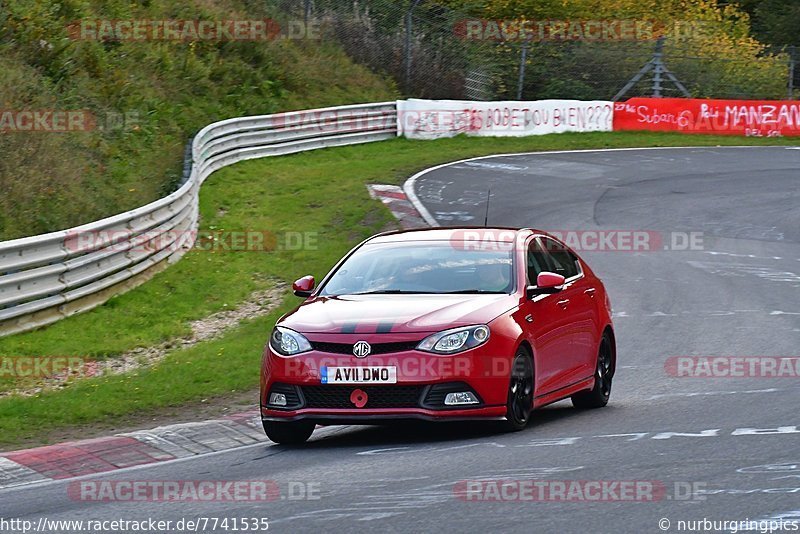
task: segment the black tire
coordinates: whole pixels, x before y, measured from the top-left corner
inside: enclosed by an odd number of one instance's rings
[[[263,421],[263,428],[268,438],[275,443],[287,445],[297,445],[306,442],[313,432],[316,426],[314,423],[305,421],[279,422],[271,421]]]
[[[574,407],[580,409],[591,409],[604,407],[608,404],[610,396],[614,369],[613,357],[614,358],[612,343],[608,335],[604,334],[599,347],[595,377],[595,382],[594,386],[591,390],[580,392],[572,396],[571,399]]]
[[[534,374],[531,356],[525,348],[520,347],[515,355],[512,367],[507,400],[507,411],[505,425],[506,431],[519,431],[524,429],[528,423],[533,406],[534,390]]]

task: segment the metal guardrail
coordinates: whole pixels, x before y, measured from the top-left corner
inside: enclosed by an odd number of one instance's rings
[[[193,246],[199,217],[199,190],[205,179],[218,169],[248,159],[282,155],[323,148],[385,140],[397,136],[395,101],[230,119],[214,123],[202,129],[191,142],[191,166],[187,178],[175,192],[154,202],[127,212],[74,228],[0,243],[0,336],[32,329],[90,309],[140,284],[179,259]]]

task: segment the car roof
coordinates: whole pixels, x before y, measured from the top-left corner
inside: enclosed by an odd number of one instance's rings
[[[531,233],[535,231],[529,228],[503,227],[493,227],[459,226],[460,227],[432,228],[425,228],[387,232],[379,234],[369,239],[366,243],[389,243],[423,241],[452,241],[475,240],[505,242],[513,242],[523,235]]]

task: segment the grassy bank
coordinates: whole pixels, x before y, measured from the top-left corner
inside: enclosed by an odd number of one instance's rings
[[[369,183],[401,183],[409,175],[428,166],[467,157],[501,153],[545,150],[659,146],[796,144],[790,140],[624,133],[591,133],[508,139],[457,138],[434,141],[411,141],[403,139],[246,162],[219,171],[208,180],[201,193],[202,229],[215,231],[258,230],[280,235],[285,231],[315,233],[315,246],[298,250],[283,248],[262,252],[192,250],[181,261],[146,284],[90,312],[60,322],[41,330],[0,339],[0,356],[72,355],[97,360],[112,357],[135,347],[151,345],[189,333],[189,321],[236,306],[255,290],[269,287],[277,279],[288,281],[307,273],[321,278],[334,262],[355,243],[385,226],[392,218],[382,204],[370,200],[365,185]],[[298,302],[288,294],[281,308],[268,316],[246,321],[219,339],[176,350],[154,367],[119,376],[81,380],[60,391],[43,393],[33,397],[0,399],[0,444],[6,448],[23,440],[43,439],[61,428],[123,419],[127,416],[223,395],[257,386],[260,351],[277,316]],[[0,387],[7,389],[15,384],[6,378]]]

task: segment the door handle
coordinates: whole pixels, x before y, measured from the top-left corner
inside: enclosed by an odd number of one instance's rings
[[[560,306],[565,307],[569,304],[570,300],[568,299],[564,299],[559,301],[556,303]]]
[[[589,288],[584,291],[584,293],[588,295],[593,298],[594,298],[596,292],[596,288]]]

